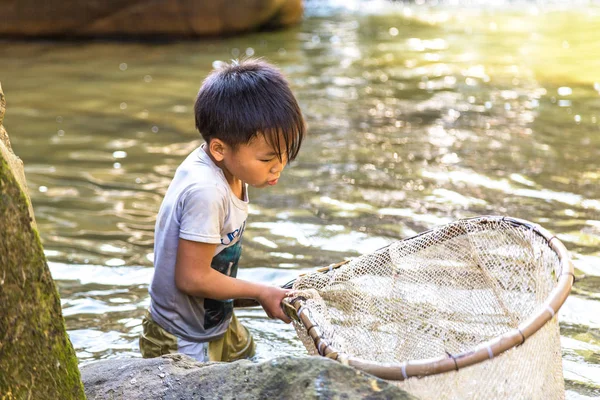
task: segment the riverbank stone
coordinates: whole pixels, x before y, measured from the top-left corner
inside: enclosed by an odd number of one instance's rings
[[[50,273],[33,217],[33,212],[26,188],[22,161],[13,153],[8,135],[2,124],[5,112],[6,102],[0,85],[0,308],[0,398],[4,400],[19,399],[85,399],[76,355],[66,332],[58,292]]]
[[[103,37],[128,38],[135,37],[190,37],[228,35],[265,28],[277,28],[289,26],[301,21],[303,13],[303,0],[161,0],[155,1],[107,0],[49,0],[41,2],[36,0],[0,0],[0,37],[55,37],[70,38]]]
[[[382,399],[416,399],[392,384],[332,360],[321,357],[281,357],[259,363],[243,360],[230,363],[200,363],[182,354],[174,354],[151,359],[118,359],[97,361],[81,367],[82,378],[88,400],[122,399],[137,400],[154,398],[166,400],[235,399]]]

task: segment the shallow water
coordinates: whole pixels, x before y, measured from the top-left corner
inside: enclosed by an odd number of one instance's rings
[[[154,220],[162,197],[179,162],[201,142],[193,127],[192,103],[198,87],[216,60],[226,61],[244,54],[264,57],[278,64],[288,76],[310,126],[310,136],[297,159],[274,188],[251,191],[251,213],[245,238],[241,277],[280,284],[307,270],[361,254],[451,220],[481,214],[509,215],[537,222],[556,234],[571,252],[580,279],[559,314],[568,398],[576,399],[600,396],[600,50],[596,39],[600,31],[600,7],[575,3],[542,7],[524,3],[494,6],[419,6],[371,1],[318,4],[308,1],[305,22],[291,30],[224,39],[165,43],[65,42],[0,42],[0,78],[8,103],[5,121],[15,152],[23,159],[36,217],[53,276],[58,281],[67,328],[82,363],[104,358],[139,356],[137,341],[142,315],[149,302],[147,287],[150,282]],[[292,327],[269,320],[261,310],[243,310],[238,314],[258,340],[257,360],[305,352]]]

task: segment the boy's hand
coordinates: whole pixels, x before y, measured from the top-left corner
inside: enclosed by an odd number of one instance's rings
[[[281,303],[291,290],[272,286],[266,286],[257,299],[267,314],[269,318],[276,318],[286,323],[290,323],[291,319],[284,313]]]

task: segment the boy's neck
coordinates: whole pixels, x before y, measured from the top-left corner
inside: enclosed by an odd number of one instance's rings
[[[238,178],[231,174],[223,164],[223,163],[216,160],[209,151],[207,146],[202,146],[201,150],[202,149],[209,157],[216,166],[221,169],[231,189],[236,196],[237,197],[242,200],[244,199],[244,185],[242,181]]]

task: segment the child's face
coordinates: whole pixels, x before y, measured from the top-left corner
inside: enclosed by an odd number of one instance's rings
[[[282,151],[284,158],[280,161],[274,148],[268,143],[263,135],[259,134],[251,141],[247,144],[240,145],[234,150],[225,151],[222,164],[227,173],[245,182],[254,187],[261,188],[276,185],[282,171],[287,163],[287,159],[285,155],[285,151]]]

